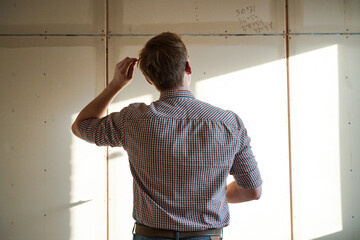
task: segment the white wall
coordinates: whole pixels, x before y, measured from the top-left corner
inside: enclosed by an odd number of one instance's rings
[[[1,93],[1,128],[0,143],[1,147],[0,184],[1,193],[0,198],[0,239],[81,239],[87,235],[100,239],[106,234],[106,164],[104,158],[104,149],[97,149],[78,140],[70,133],[70,126],[80,108],[103,87],[104,66],[102,62],[104,55],[103,42],[100,37],[47,37],[1,37],[0,59]]]
[[[111,80],[115,64],[126,56],[136,56],[145,42],[155,34],[165,31],[173,31],[182,34],[187,45],[193,72],[192,90],[199,99],[238,113],[244,121],[251,137],[254,151],[264,180],[262,200],[231,206],[231,225],[224,230],[224,239],[360,239],[359,225],[360,153],[359,105],[360,87],[360,1],[341,0],[323,1],[289,0],[289,92],[287,82],[284,0],[243,1],[191,0],[182,2],[158,0],[147,1],[109,0],[108,67],[105,60],[106,16],[105,1],[86,0],[78,1],[0,1],[0,126],[0,239],[11,240],[34,239],[105,239],[131,239],[133,220],[131,216],[132,200],[132,182],[125,151],[117,148],[98,148],[78,140],[70,132],[71,123],[83,106],[104,88],[106,67]],[[145,80],[137,68],[134,81],[111,105],[110,111],[117,111],[134,101],[152,102],[160,96]],[[290,111],[288,111],[288,93],[290,97]]]

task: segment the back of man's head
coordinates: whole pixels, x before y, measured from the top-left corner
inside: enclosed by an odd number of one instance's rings
[[[139,65],[140,69],[145,76],[147,78],[153,83],[158,90],[163,91],[174,89],[180,86],[182,86],[184,73],[186,68],[186,63],[188,56],[186,48],[180,36],[174,33],[165,32],[156,36],[149,40],[139,54]]]

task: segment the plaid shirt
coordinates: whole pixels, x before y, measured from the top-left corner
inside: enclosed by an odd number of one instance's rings
[[[250,146],[250,139],[242,122],[236,114],[230,111],[225,111],[195,99],[190,91],[182,90],[178,91],[167,91],[161,94],[160,99],[149,105],[142,103],[132,104],[118,112],[113,113],[101,119],[91,119],[81,122],[81,133],[83,138],[100,146],[124,147],[128,154],[133,181],[134,202],[133,211],[133,216],[136,221],[149,227],[182,231],[191,231],[225,227],[229,222],[229,211],[226,199],[226,181],[229,173],[233,175],[239,186],[247,189],[259,187],[262,183],[259,171]]]

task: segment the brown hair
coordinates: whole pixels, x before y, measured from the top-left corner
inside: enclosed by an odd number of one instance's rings
[[[139,67],[142,72],[155,86],[159,91],[164,91],[173,89],[182,85],[182,83],[188,55],[185,45],[178,34],[169,32],[165,32],[156,36],[149,40],[139,54]]]

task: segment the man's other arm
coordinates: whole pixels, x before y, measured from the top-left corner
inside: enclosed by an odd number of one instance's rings
[[[228,203],[239,203],[253,200],[257,200],[260,199],[262,192],[262,186],[260,185],[259,187],[252,189],[246,189],[239,187],[235,180],[229,184],[227,186],[226,198]]]

